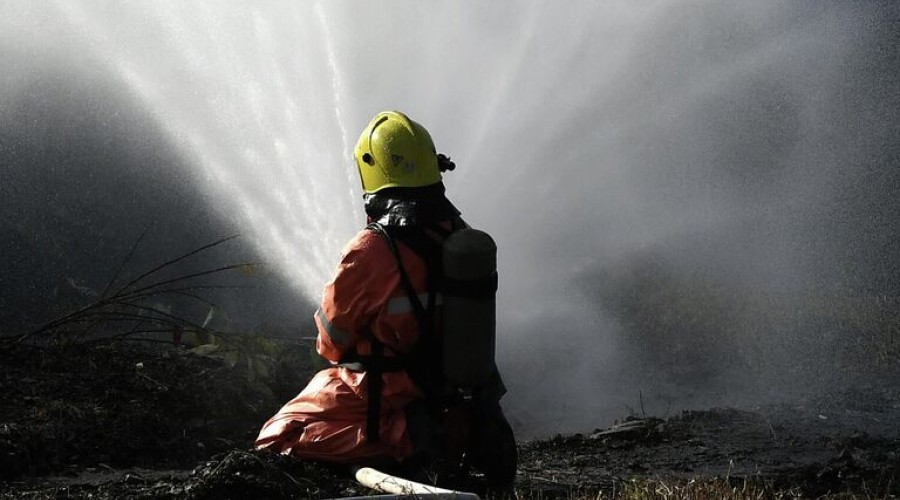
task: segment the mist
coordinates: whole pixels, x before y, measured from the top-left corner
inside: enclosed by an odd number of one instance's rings
[[[43,5],[7,0],[0,26],[0,109],[4,252],[22,278],[7,278],[6,304],[26,304],[29,267],[50,275],[76,268],[100,268],[154,218],[175,241],[192,238],[223,231],[241,232],[254,258],[265,261],[288,288],[277,290],[279,308],[308,310],[337,262],[341,245],[362,227],[361,194],[350,150],[369,117],[384,109],[400,109],[428,128],[439,150],[451,155],[459,168],[445,176],[448,194],[469,223],[493,234],[500,251],[498,362],[510,392],[503,403],[522,436],[589,429],[638,410],[661,415],[688,407],[762,402],[813,394],[838,384],[877,383],[899,360],[889,329],[898,314],[898,201],[900,9],[892,2],[574,2],[309,3],[261,2],[249,8],[223,2],[128,4],[62,1]],[[86,260],[69,263],[70,249],[23,261],[23,235],[71,231],[72,221],[92,229],[100,219],[111,225],[90,241],[66,239]],[[75,163],[80,177],[119,178],[143,201],[130,208],[111,203],[123,190],[71,182]],[[60,199],[91,200],[80,214]]]

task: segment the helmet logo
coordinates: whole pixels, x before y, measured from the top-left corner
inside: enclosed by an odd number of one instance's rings
[[[399,155],[392,154],[391,157],[392,163],[394,167],[396,167],[403,161],[403,157]]]

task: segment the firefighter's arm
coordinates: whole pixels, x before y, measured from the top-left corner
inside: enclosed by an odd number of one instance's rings
[[[362,233],[351,241],[345,249],[333,279],[326,285],[320,307],[315,314],[315,321],[318,331],[316,347],[319,354],[333,363],[338,363],[349,353],[353,352],[363,332],[367,330],[377,314],[378,306],[376,298],[379,294],[378,287],[379,264],[372,250],[370,236]]]

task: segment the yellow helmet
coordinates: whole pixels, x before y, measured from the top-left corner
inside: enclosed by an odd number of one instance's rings
[[[435,147],[431,137],[425,128],[402,113],[395,111],[387,111],[378,114],[363,131],[357,143],[354,154],[359,171],[364,193],[374,193],[382,189],[392,187],[421,187],[438,183],[442,178]]]

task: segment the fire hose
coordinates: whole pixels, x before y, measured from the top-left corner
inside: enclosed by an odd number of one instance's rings
[[[388,495],[347,497],[335,500],[393,499],[416,498],[442,500],[480,500],[479,496],[473,493],[443,489],[386,474],[370,467],[358,467],[353,470],[356,480],[362,485],[374,490],[386,493]]]

